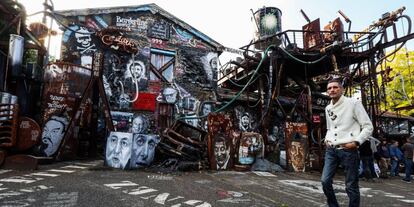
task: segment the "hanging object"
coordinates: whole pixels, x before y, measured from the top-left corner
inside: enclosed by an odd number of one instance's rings
[[[256,49],[265,50],[268,45],[273,44],[279,42],[277,37],[275,35],[282,31],[281,22],[281,18],[282,14],[281,10],[275,7],[264,7],[254,12],[254,20],[256,25],[255,36],[255,43],[256,41],[255,47]]]

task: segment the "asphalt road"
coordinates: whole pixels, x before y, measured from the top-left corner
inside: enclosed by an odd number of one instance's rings
[[[257,172],[215,171],[187,172],[162,173],[151,171],[136,170],[126,171],[104,167],[102,160],[89,161],[59,162],[49,165],[42,165],[35,171],[0,170],[0,206],[16,207],[31,206],[59,207],[64,206],[138,206],[171,206],[175,207],[194,206],[202,207],[215,206],[247,206],[251,207],[282,206],[325,206],[325,198],[322,192],[319,180],[320,172],[306,173],[278,173],[274,174]],[[361,206],[414,206],[414,183],[405,183],[398,179],[384,179],[375,183],[360,181]],[[344,188],[343,177],[338,175],[334,183],[341,206],[347,206],[347,199]]]

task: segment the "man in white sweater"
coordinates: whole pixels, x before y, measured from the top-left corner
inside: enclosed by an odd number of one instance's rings
[[[339,207],[332,184],[336,169],[339,163],[345,168],[345,172],[346,192],[349,198],[349,206],[355,207],[360,205],[360,195],[358,181],[358,169],[359,165],[358,150],[358,146],[368,139],[373,130],[373,126],[368,115],[361,102],[354,99],[343,96],[344,89],[339,79],[334,79],[328,82],[327,88],[327,92],[331,99],[330,104],[325,108],[327,127],[327,131],[325,139],[326,149],[324,166],[321,180],[324,193],[327,198],[327,202],[330,207]]]

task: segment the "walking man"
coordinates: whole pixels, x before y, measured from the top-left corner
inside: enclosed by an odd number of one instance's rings
[[[346,192],[349,198],[349,206],[356,207],[360,206],[360,195],[358,181],[358,169],[359,165],[358,152],[358,146],[366,141],[373,131],[373,126],[361,102],[344,96],[343,93],[344,89],[339,79],[333,79],[328,82],[327,88],[327,92],[331,99],[330,103],[325,110],[326,115],[327,131],[325,139],[326,148],[324,166],[321,180],[324,193],[327,198],[327,202],[330,207],[339,207],[333,187],[333,179],[339,162],[345,169],[345,174]]]

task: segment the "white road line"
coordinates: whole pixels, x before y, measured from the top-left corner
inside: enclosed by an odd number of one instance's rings
[[[121,183],[105,184],[104,185],[113,189],[118,189],[122,187],[131,186],[137,186],[139,185],[130,181],[122,181]]]
[[[30,175],[41,176],[52,177],[56,177],[60,175],[58,174],[52,174],[43,172],[40,172],[36,173],[31,173]]]
[[[55,169],[51,169],[47,171],[55,172],[68,173],[72,173],[77,171],[71,170],[67,170]]]
[[[13,170],[0,170],[0,174],[3,174],[11,171]]]
[[[73,165],[66,165],[68,166],[64,166],[60,168],[67,168],[82,169],[87,169],[88,167]]]

